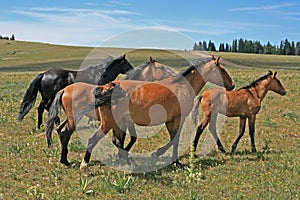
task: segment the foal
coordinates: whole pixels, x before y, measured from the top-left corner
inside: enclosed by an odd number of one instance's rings
[[[216,130],[216,121],[218,113],[220,113],[229,117],[240,117],[240,121],[239,134],[232,146],[232,154],[236,149],[237,145],[244,133],[245,129],[246,119],[248,119],[249,132],[251,140],[251,148],[252,152],[256,152],[255,142],[254,140],[255,126],[256,114],[260,111],[261,103],[268,91],[273,91],[281,95],[285,95],[286,92],[280,81],[276,77],[277,72],[273,73],[270,70],[269,73],[252,82],[251,84],[238,90],[232,91],[228,91],[218,88],[209,89],[203,92],[204,93],[195,100],[195,106],[192,112],[192,117],[195,124],[197,123],[199,112],[199,103],[204,113],[204,116],[200,124],[198,125],[196,135],[193,144],[195,152],[200,137],[203,131],[209,122],[209,129],[213,136],[218,146],[218,148],[221,152],[226,153],[221,142],[218,137]]]

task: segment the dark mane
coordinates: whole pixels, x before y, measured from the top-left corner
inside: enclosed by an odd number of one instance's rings
[[[93,66],[89,66],[85,68],[84,69],[79,71],[79,73],[85,73],[86,71],[95,70],[99,71],[99,74],[102,74],[110,68],[108,67],[112,67],[111,64],[115,61],[122,59],[122,56],[119,57],[115,59],[113,57],[109,56],[108,55],[108,59],[107,57],[104,61],[102,61],[98,64]]]
[[[148,61],[143,64],[137,67],[132,70],[131,70],[126,73],[126,77],[122,78],[125,80],[136,80],[139,76],[144,68],[145,68],[151,63]]]
[[[176,74],[176,72],[172,70],[172,69],[168,67],[163,65],[164,66],[159,66],[158,68],[167,73],[172,74]]]
[[[257,86],[259,82],[266,79],[271,75],[273,74],[272,71],[270,71],[265,75],[252,82],[248,85],[241,88],[238,90],[243,89],[249,89],[249,88]]]
[[[174,83],[177,82],[181,81],[183,78],[184,77],[185,77],[192,71],[198,68],[199,67],[203,66],[203,65],[212,60],[212,59],[210,56],[209,58],[201,59],[194,61],[193,64],[186,69],[182,72],[175,76],[172,82]]]

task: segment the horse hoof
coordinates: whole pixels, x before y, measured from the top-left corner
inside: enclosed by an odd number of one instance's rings
[[[67,161],[62,161],[61,159],[60,163],[65,165],[65,166],[69,168],[70,166],[71,168],[71,164]]]
[[[80,171],[86,173],[84,174],[88,174],[89,173],[88,164],[89,163],[86,163],[83,159],[80,165]]]
[[[177,160],[172,163],[179,169],[183,169],[183,165]]]
[[[222,147],[217,148],[222,152],[220,153],[224,153],[225,155],[226,152],[224,148]]]
[[[154,152],[151,154],[151,158],[154,159],[158,159],[159,156],[158,156],[157,152]]]

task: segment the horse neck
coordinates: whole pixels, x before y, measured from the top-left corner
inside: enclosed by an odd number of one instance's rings
[[[153,71],[152,67],[148,66],[150,67],[146,68],[142,69],[142,70],[138,79],[136,80],[150,81],[154,81],[156,80],[153,75]]]
[[[206,83],[202,77],[202,76],[198,70],[196,70],[196,73],[188,75],[188,77],[186,77],[186,79],[189,83],[190,85],[193,89],[195,93],[196,96],[199,93]]]
[[[254,87],[258,97],[260,100],[261,101],[263,100],[269,90],[269,85],[271,82],[270,78],[266,78],[268,79],[265,79],[261,81]]]

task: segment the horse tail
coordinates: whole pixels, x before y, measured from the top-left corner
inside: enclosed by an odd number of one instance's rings
[[[56,94],[54,99],[49,110],[47,120],[46,130],[46,134],[48,146],[51,146],[52,144],[52,133],[54,126],[55,121],[60,112],[61,102],[61,98],[64,92],[64,90],[62,89]]]
[[[194,122],[195,127],[196,127],[198,123],[199,113],[199,106],[202,98],[201,94],[200,96],[198,96],[194,99],[194,103],[193,108],[191,114],[193,124]]]
[[[33,106],[36,100],[37,94],[41,86],[41,82],[43,75],[44,74],[40,74],[30,83],[29,87],[26,92],[23,98],[23,100],[20,106],[18,118],[19,121],[22,121],[25,116],[30,110]]]

